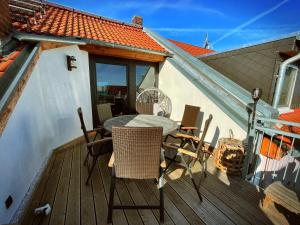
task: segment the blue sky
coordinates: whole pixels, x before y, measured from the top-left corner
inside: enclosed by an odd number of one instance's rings
[[[257,42],[263,40],[270,39],[294,32],[300,31],[300,0],[212,0],[155,0],[151,1],[141,0],[75,0],[52,0],[51,1],[68,6],[100,15],[130,23],[133,15],[139,15],[143,17],[144,21],[144,26],[153,30],[168,38],[201,46],[203,45],[206,33],[208,33],[213,49],[219,51]]]

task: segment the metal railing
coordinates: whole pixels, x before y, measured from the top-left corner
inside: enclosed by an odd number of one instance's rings
[[[298,190],[300,190],[300,180],[299,176],[300,170],[300,135],[295,132],[296,130],[300,130],[300,123],[291,122],[260,117],[256,117],[252,134],[253,136],[252,155],[251,159],[247,162],[249,165],[250,171],[246,178],[263,189],[275,181],[281,181],[285,184]]]

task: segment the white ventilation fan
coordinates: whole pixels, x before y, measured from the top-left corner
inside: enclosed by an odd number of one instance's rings
[[[172,104],[170,98],[161,91],[160,89],[156,88],[149,88],[144,90],[137,96],[136,101],[136,108],[137,112],[147,114],[157,115],[159,116],[170,117],[170,115],[172,111]]]

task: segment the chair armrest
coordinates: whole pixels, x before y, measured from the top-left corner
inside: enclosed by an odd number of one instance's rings
[[[191,157],[196,158],[197,158],[197,154],[193,152],[180,148],[176,151],[178,151],[180,153],[191,156]]]
[[[107,142],[112,141],[112,138],[110,137],[106,138],[102,138],[104,139],[94,141],[87,144],[87,147],[91,147],[95,145],[101,145]]]
[[[114,159],[115,161],[114,157],[114,153],[112,153],[111,157],[108,163],[108,167],[113,167],[114,163]]]
[[[175,150],[176,150],[180,147],[179,146],[173,145],[166,142],[163,142],[163,147],[171,148]]]
[[[100,127],[95,128],[91,130],[88,130],[87,133],[96,132],[98,132],[104,130],[104,127],[100,126]]]
[[[194,141],[199,142],[200,140],[200,138],[198,137],[185,134],[180,133],[176,133],[176,136],[179,138],[183,138],[190,139]]]
[[[179,129],[184,130],[198,130],[198,127],[182,127]]]

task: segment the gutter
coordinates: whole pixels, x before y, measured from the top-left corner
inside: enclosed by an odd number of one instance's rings
[[[285,78],[286,74],[286,70],[288,65],[300,59],[300,53],[298,53],[298,54],[288,59],[281,63],[279,71],[277,83],[274,95],[273,104],[271,105],[275,108],[278,108],[279,103]]]
[[[58,43],[62,43],[74,45],[86,45],[88,44],[100,46],[107,47],[122,49],[132,51],[151,54],[159,55],[167,57],[167,56],[171,56],[173,55],[167,52],[163,52],[134,47],[120,44],[113,43],[97,40],[90,39],[78,37],[60,37],[44,35],[31,34],[19,32],[16,32],[14,36],[17,40],[22,41],[32,41],[36,42],[45,41]]]

